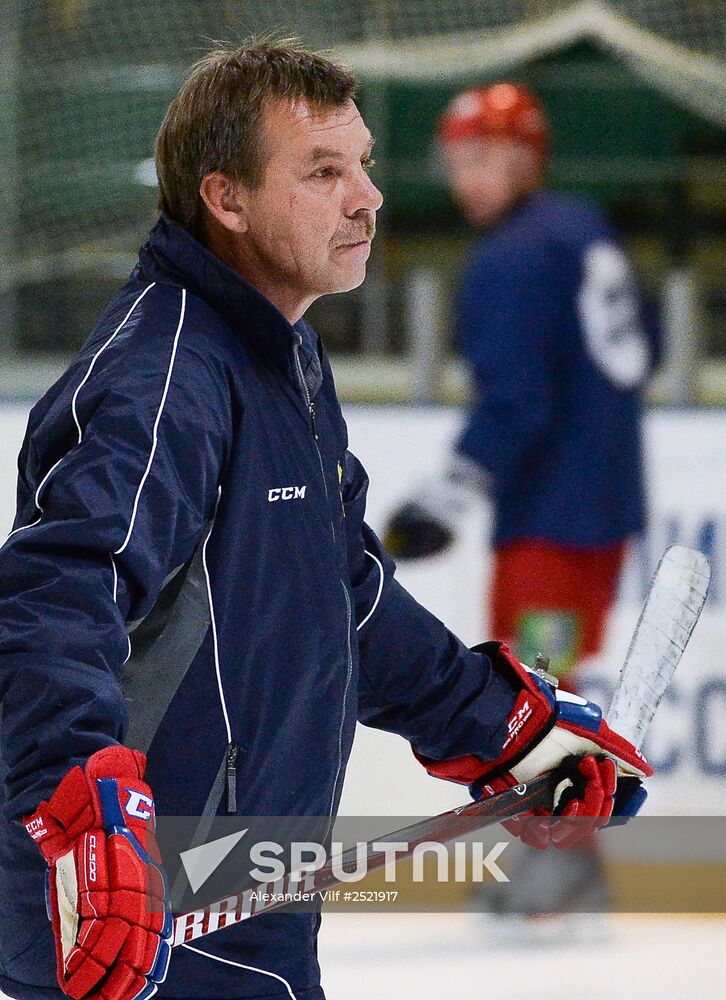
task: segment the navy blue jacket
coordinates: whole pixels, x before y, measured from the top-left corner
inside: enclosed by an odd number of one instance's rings
[[[475,378],[476,401],[458,445],[460,452],[480,464],[488,472],[496,511],[495,541],[499,544],[522,539],[544,539],[565,545],[594,546],[611,545],[644,528],[645,512],[640,429],[640,392],[657,354],[657,328],[647,321],[633,275],[609,223],[597,207],[579,199],[542,191],[524,201],[478,245],[464,276],[458,300],[457,343]]]
[[[347,449],[347,437],[328,362],[316,334],[303,321],[293,327],[265,298],[181,229],[162,217],[140,255],[139,264],[70,367],[32,410],[19,462],[18,509],[13,532],[0,551],[0,749],[5,782],[0,835],[0,988],[15,998],[57,998],[51,936],[43,904],[43,861],[17,820],[50,795],[65,771],[104,746],[120,741],[148,753],[147,777],[161,815],[332,815],[336,811],[356,720],[402,734],[423,755],[437,760],[469,753],[496,756],[514,695],[486,657],[469,651],[394,580],[394,565],[364,521],[367,481],[361,465]],[[199,942],[208,956],[177,948],[161,997],[282,997],[321,1000],[314,914],[263,916]]]

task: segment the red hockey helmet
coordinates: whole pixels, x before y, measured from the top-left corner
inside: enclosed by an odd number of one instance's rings
[[[469,89],[458,95],[447,108],[437,123],[437,135],[443,143],[453,143],[480,138],[502,137],[523,143],[534,149],[542,159],[549,150],[550,133],[547,118],[542,105],[535,93],[522,85],[505,82],[499,82],[489,86]]]

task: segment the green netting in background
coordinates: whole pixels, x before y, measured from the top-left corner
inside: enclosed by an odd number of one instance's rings
[[[154,174],[150,159],[157,126],[188,65],[218,40],[235,41],[265,31],[296,35],[311,46],[345,51],[361,77],[361,105],[379,140],[377,178],[386,196],[385,238],[393,246],[409,232],[440,225],[444,245],[456,223],[430,149],[431,126],[442,106],[463,82],[506,76],[534,84],[541,92],[554,123],[553,182],[606,200],[610,205],[660,202],[662,215],[674,193],[696,184],[710,227],[724,210],[724,132],[688,101],[689,80],[702,81],[704,94],[718,93],[718,67],[722,65],[726,5],[719,0],[610,0],[606,5],[560,0],[308,0],[295,4],[276,0],[5,0],[0,17],[0,262],[0,339],[42,347],[50,314],[57,328],[53,345],[68,346],[86,334],[89,321],[124,274],[155,213]],[[613,13],[639,33],[625,55],[618,49],[618,21],[606,22],[608,45],[572,31]],[[514,53],[505,69],[470,47],[473,39]]]

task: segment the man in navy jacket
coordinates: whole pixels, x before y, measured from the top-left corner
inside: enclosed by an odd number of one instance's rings
[[[361,284],[382,197],[368,175],[372,139],[352,100],[354,80],[346,70],[312,53],[276,45],[211,53],[196,66],[170,107],[158,136],[156,153],[162,212],[131,276],[67,371],[33,409],[19,464],[18,508],[14,528],[0,553],[0,683],[4,800],[0,846],[0,989],[17,998],[148,998],[160,985],[165,997],[289,997],[322,1000],[315,945],[319,917],[313,914],[268,915],[225,930],[207,944],[183,946],[169,963],[170,917],[147,909],[145,892],[165,900],[160,861],[144,822],[153,815],[335,815],[356,720],[404,735],[431,773],[496,791],[576,755],[559,808],[607,818],[650,771],[632,747],[607,729],[594,705],[561,708],[551,687],[495,644],[471,652],[395,582],[393,564],[364,520],[367,478],[351,452],[325,352],[303,315],[315,298]],[[47,870],[49,925],[43,901]]]

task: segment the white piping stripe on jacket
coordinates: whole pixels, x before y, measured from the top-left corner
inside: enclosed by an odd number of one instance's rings
[[[99,349],[93,357],[84,377],[76,389],[73,396],[71,408],[74,421],[78,431],[78,443],[82,442],[82,430],[77,416],[76,407],[76,403],[79,392],[83,387],[90,376],[93,369],[98,358],[114,339],[124,326],[132,314],[137,305],[150,289],[154,287],[155,282],[151,282],[140,294],[136,299],[120,324]]]
[[[48,471],[41,481],[36,491],[34,498],[35,505],[39,513],[37,518],[27,525],[20,526],[9,533],[6,540],[11,538],[14,535],[22,531],[35,526],[42,520],[43,509],[39,502],[39,498],[41,490],[52,473],[66,456],[62,455],[53,465]]]
[[[207,545],[213,529],[209,530],[202,547],[202,561],[206,584],[211,623],[216,676],[222,710],[223,712],[227,735],[227,743],[232,744],[231,727],[222,684],[217,631],[210,577],[206,557]],[[221,496],[222,488],[219,484],[217,503],[215,507],[215,517]]]
[[[184,320],[186,301],[186,289],[181,288],[182,296],[180,315],[174,339],[172,351],[163,392],[153,428],[152,437],[152,446],[146,468],[138,487],[133,506],[131,519],[125,539],[121,546],[113,554],[118,555],[124,551],[128,544],[132,534],[142,490],[150,471],[157,446],[158,434],[158,428],[167,396],[172,374],[178,343]]]
[[[114,602],[117,603],[118,574],[114,556],[122,553],[128,545],[133,531],[140,498],[143,487],[150,472],[158,441],[158,429],[169,389],[180,336],[184,321],[186,304],[186,289],[182,288],[181,307],[162,396],[152,430],[152,445],[146,467],[136,492],[130,521],[126,536],[121,546],[111,554],[111,560],[114,572],[113,595]],[[130,637],[127,634],[128,651],[122,666],[126,664],[131,657],[132,649]]]
[[[114,603],[118,604],[117,598],[118,582],[118,572],[114,556],[111,552],[109,556],[111,562],[113,573],[113,586],[112,595]],[[122,664],[123,667],[129,660],[131,656],[132,650],[130,635],[127,632],[127,654]]]
[[[258,973],[275,978],[285,986],[291,1000],[297,1000],[292,990],[289,983],[279,974],[223,958],[203,951],[188,944],[182,944],[183,947],[202,956],[230,965],[243,969]]]
[[[82,431],[77,417],[76,402],[79,392],[88,379],[98,358],[114,339],[126,323],[138,304],[145,295],[156,283],[151,283],[139,294],[126,315],[114,332],[99,349],[93,357],[83,378],[77,387],[72,398],[71,409],[74,422],[78,431],[78,444],[82,442]],[[19,532],[35,526],[41,521],[43,509],[39,501],[42,489],[52,473],[66,456],[64,455],[55,462],[42,479],[36,491],[34,499],[39,515],[37,519],[29,524],[17,528],[9,533],[6,540]]]
[[[367,550],[365,550],[365,554],[367,555],[379,566],[380,576],[378,591],[374,603],[366,616],[357,627],[358,632],[367,622],[373,614],[380,600],[382,592],[384,580],[384,570],[381,562],[375,555]]]

